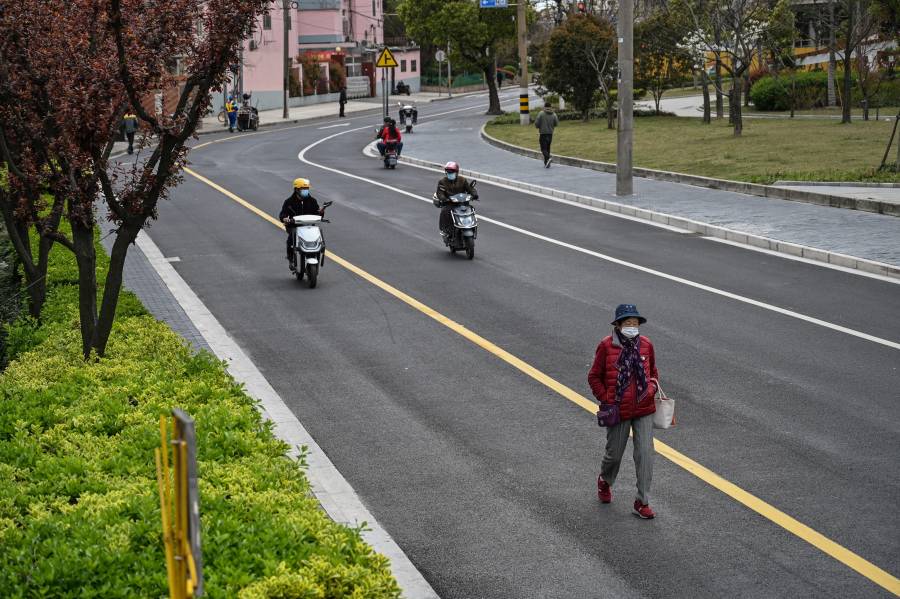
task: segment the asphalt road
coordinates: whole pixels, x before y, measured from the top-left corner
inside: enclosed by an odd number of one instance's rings
[[[437,235],[437,211],[432,205],[374,182],[428,198],[439,175],[404,165],[391,172],[361,153],[380,117],[376,114],[214,140],[191,153],[192,169],[268,213],[276,215],[296,176],[309,177],[318,200],[333,200],[325,233],[329,250],[530,364],[553,379],[590,398],[585,373],[617,303],[635,302],[650,321],[641,329],[655,344],[663,385],[677,401],[678,426],[656,438],[894,576],[900,575],[900,372],[900,285],[743,249],[481,183],[480,224],[475,261],[448,254]],[[659,517],[647,522],[631,516],[635,471],[627,452],[611,506],[597,503],[595,486],[604,435],[594,416],[488,351],[332,261],[326,261],[315,291],[288,276],[283,231],[190,175],[165,204],[150,234],[187,282],[244,348],[377,517],[442,597],[880,597],[886,589],[658,454],[650,502]],[[419,119],[430,127],[472,126],[486,101],[472,97],[422,107]],[[299,161],[298,152],[327,137],[303,155],[328,170]]]

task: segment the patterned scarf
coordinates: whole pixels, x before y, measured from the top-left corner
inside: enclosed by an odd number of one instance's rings
[[[624,392],[630,383],[632,376],[634,376],[638,394],[638,401],[643,400],[646,395],[648,387],[645,373],[639,351],[640,341],[639,335],[633,339],[629,339],[616,330],[615,332],[622,348],[616,364],[618,372],[616,383],[615,397],[617,403],[621,402]]]

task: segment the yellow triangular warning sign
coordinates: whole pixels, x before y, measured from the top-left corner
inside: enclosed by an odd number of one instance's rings
[[[383,68],[394,68],[400,66],[389,49],[390,48],[385,47],[380,53],[376,62],[376,67]]]

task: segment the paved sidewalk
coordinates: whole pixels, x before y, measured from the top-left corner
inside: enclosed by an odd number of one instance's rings
[[[289,108],[289,117],[285,120],[282,108],[260,111],[259,115],[260,121],[260,126],[271,126],[277,124],[290,123],[298,121],[331,116],[338,119],[339,107],[337,102],[328,102],[324,103]],[[203,119],[199,131],[206,132],[227,130],[227,125],[219,122],[217,116],[218,111],[214,111]],[[350,114],[358,112],[376,109],[380,105],[360,100],[351,100],[345,106],[345,114]]]
[[[857,198],[874,200],[894,204],[900,204],[900,186],[878,185],[870,185],[847,183],[836,183],[832,184],[811,182],[807,183],[799,182],[776,182],[774,186],[783,188]]]
[[[329,117],[339,118],[339,105],[335,100],[321,103],[303,106],[289,107],[289,117],[285,120],[282,108],[259,111],[260,125],[266,126],[324,117]],[[409,95],[390,95],[389,106],[393,109],[399,102],[405,104],[411,103],[420,105],[449,99],[447,95],[429,92],[423,92]],[[384,103],[381,97],[349,100],[345,107],[345,114],[349,115],[353,113],[377,109]],[[205,132],[227,130],[227,121],[224,125],[218,121],[218,108],[202,120],[199,130]],[[485,92],[473,92],[452,96],[455,98]]]
[[[900,218],[865,212],[827,207],[639,178],[634,179],[635,195],[626,199],[615,196],[615,175],[586,169],[558,165],[546,170],[540,162],[493,147],[480,138],[480,127],[488,118],[478,115],[465,115],[457,118],[419,124],[415,134],[405,138],[404,155],[434,162],[445,162],[451,159],[459,160],[462,167],[497,176],[673,215],[752,234],[889,264],[900,267]]]
[[[133,245],[128,250],[123,271],[123,283],[126,288],[136,294],[143,304],[155,318],[168,324],[173,330],[187,341],[195,351],[204,350],[212,352],[211,348],[159,276],[145,255],[137,245]],[[105,204],[98,203],[99,210],[98,221],[102,237],[106,235],[114,226],[106,220]],[[100,242],[108,253],[111,249],[114,241],[114,235],[110,235]]]

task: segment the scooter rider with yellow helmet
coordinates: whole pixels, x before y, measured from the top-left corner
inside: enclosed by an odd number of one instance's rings
[[[324,210],[320,208],[318,202],[310,193],[310,183],[308,179],[302,178],[296,178],[293,183],[294,193],[284,201],[282,208],[279,214],[279,218],[285,225],[288,233],[287,242],[287,259],[290,261],[293,255],[293,245],[294,235],[292,234],[295,227],[293,223],[293,217],[296,216],[314,214],[323,215]]]

